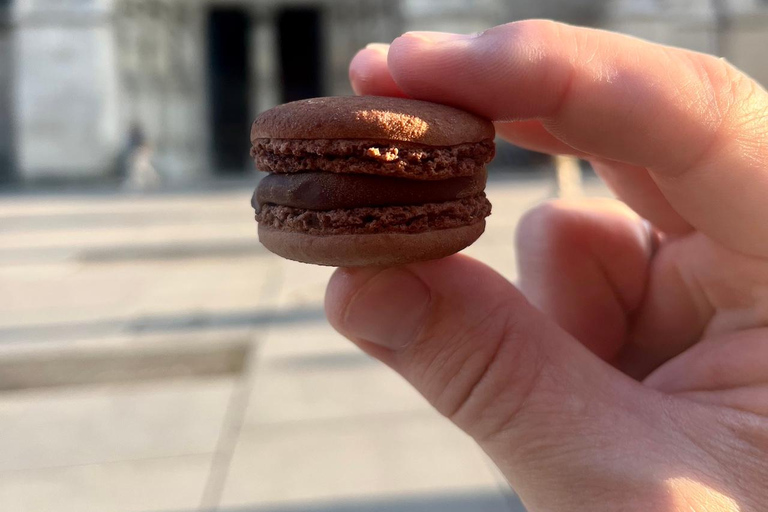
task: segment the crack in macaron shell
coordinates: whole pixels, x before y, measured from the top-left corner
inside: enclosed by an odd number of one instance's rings
[[[422,180],[436,180],[460,176],[471,176],[482,170],[495,154],[495,146],[492,139],[449,146],[429,146],[404,142],[344,139],[339,140],[255,139],[251,152],[258,170],[274,173],[289,173],[319,171],[334,173],[371,174]]]

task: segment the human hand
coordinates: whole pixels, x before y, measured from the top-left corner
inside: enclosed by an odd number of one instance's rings
[[[358,53],[349,68],[353,87],[358,94],[401,95],[457,106],[494,120],[500,137],[535,151],[575,155],[588,160],[621,200],[556,201],[532,210],[519,224],[517,245],[522,293],[488,267],[464,256],[388,269],[339,269],[333,276],[325,299],[328,318],[341,333],[403,375],[441,412],[469,434],[488,452],[531,511],[609,511],[622,510],[687,511],[764,510],[768,501],[768,127],[768,92],[723,60],[610,33],[542,21],[526,21],[496,27],[476,36],[410,32],[387,45],[372,45]]]

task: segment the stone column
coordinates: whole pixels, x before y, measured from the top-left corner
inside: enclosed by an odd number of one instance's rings
[[[359,28],[354,16],[357,5],[349,0],[338,0],[340,1],[324,4],[322,19],[322,35],[324,42],[322,56],[324,60],[323,67],[324,90],[327,95],[343,95],[352,94],[352,90],[348,83],[346,70],[349,56],[358,46],[356,35]]]
[[[14,124],[13,126],[14,112],[13,94],[14,88],[13,35],[12,30],[11,13],[9,8],[0,6],[0,187],[3,183],[15,180]]]
[[[259,8],[252,10],[250,42],[251,74],[250,80],[251,88],[250,94],[251,102],[250,106],[252,119],[260,113],[280,103],[280,72],[278,58],[279,45],[276,22],[275,10],[267,4]]]
[[[147,0],[121,0],[116,16],[121,103],[120,108],[121,128],[124,134],[138,128],[152,151],[152,161],[161,179],[170,184],[193,181],[207,174],[209,169],[208,144],[208,122],[206,92],[206,44],[204,11],[198,2]]]
[[[117,116],[117,96],[114,43],[111,19],[111,2],[107,0],[18,0],[15,10],[15,75],[14,102],[16,107],[14,125],[17,152],[18,172],[23,180],[31,181],[51,179],[93,178],[107,175],[113,170],[120,145]]]
[[[324,84],[327,95],[338,95],[353,94],[348,79],[348,70],[349,62],[356,52],[371,42],[389,42],[403,32],[404,26],[401,0],[337,0],[323,4],[323,36],[324,46],[322,56],[325,60],[324,71]]]
[[[163,43],[166,56],[163,66],[161,93],[161,133],[158,142],[157,164],[159,172],[169,182],[190,182],[209,174],[209,157],[206,143],[209,129],[205,80],[206,46],[204,13],[197,4],[182,1],[167,2],[165,6],[165,37]]]

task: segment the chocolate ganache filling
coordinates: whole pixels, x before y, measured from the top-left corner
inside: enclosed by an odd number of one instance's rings
[[[472,176],[458,177],[432,181],[428,181],[370,175],[315,172],[284,174],[269,174],[261,180],[252,198],[252,205],[258,213],[262,204],[272,204],[312,210],[329,210],[368,207],[401,206],[443,202],[475,196],[484,191],[487,174],[484,170]]]

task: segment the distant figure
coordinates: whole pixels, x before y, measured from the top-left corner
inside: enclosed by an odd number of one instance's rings
[[[134,124],[130,130],[128,140],[126,168],[127,174],[123,187],[128,190],[137,191],[144,191],[157,188],[161,183],[161,179],[152,162],[153,149],[140,126]]]

